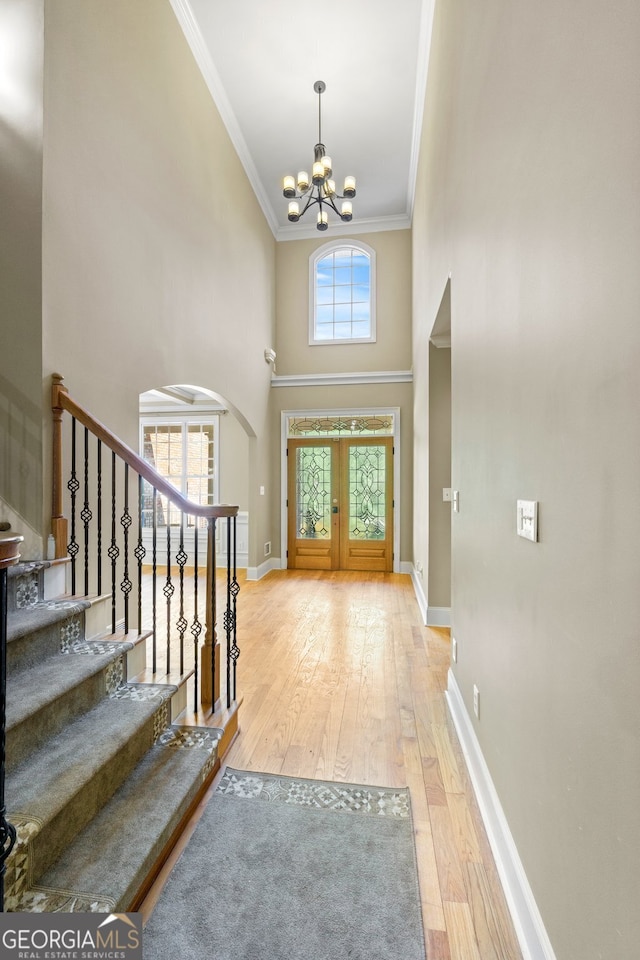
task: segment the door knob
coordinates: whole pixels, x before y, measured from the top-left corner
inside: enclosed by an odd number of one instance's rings
[[[332,509],[332,513],[336,514],[340,511],[339,510],[338,506],[333,506]]]

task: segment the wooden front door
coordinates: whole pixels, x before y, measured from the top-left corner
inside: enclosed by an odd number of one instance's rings
[[[288,567],[296,569],[393,571],[393,442],[391,437],[292,439],[288,444]]]

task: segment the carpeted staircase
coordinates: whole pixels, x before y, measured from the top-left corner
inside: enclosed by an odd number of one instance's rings
[[[135,683],[145,664],[145,637],[103,634],[97,626],[108,619],[101,612],[101,601],[79,601],[64,596],[64,563],[42,561],[10,567],[8,576],[6,788],[7,819],[17,828],[18,840],[7,862],[5,882],[5,911],[122,912],[136,908],[143,891],[217,765],[220,729],[172,725],[172,702],[179,699],[176,685]]]

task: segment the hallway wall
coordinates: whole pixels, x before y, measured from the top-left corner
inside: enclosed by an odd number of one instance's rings
[[[168,0],[82,0],[58,0],[46,4],[43,255],[44,375],[60,371],[73,395],[135,448],[137,441],[138,394],[154,386],[189,382],[214,391],[241,412],[251,429],[249,468],[256,481],[248,493],[253,543],[270,538],[270,517],[258,507],[258,485],[270,472],[271,441],[268,422],[269,373],[262,351],[275,340],[275,242]]]
[[[600,3],[449,0],[436,8],[414,220],[414,369],[417,410],[428,394],[427,340],[449,275],[452,279],[452,485],[460,491],[460,513],[453,516],[453,628],[460,656],[453,669],[557,959],[636,958],[640,847],[638,732],[640,728],[639,583],[640,389],[640,272],[640,126],[640,8],[634,0],[620,0],[605,11]],[[516,537],[516,499],[539,501],[539,543]],[[415,436],[416,491],[428,480],[428,437]],[[416,503],[414,557],[425,551],[425,523]],[[480,689],[480,717],[473,717],[472,685]]]
[[[23,557],[39,556],[42,518],[42,350],[42,285],[41,220],[42,216],[43,36],[43,0],[19,0],[10,4],[0,4],[0,60],[3,66],[0,96],[0,208],[2,212],[2,229],[0,233],[0,462],[0,520],[10,520],[15,531],[24,534]]]

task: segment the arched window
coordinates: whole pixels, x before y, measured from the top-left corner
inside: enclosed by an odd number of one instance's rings
[[[375,251],[363,242],[348,241],[331,241],[318,249],[310,256],[310,344],[374,342],[376,338],[375,321]]]

